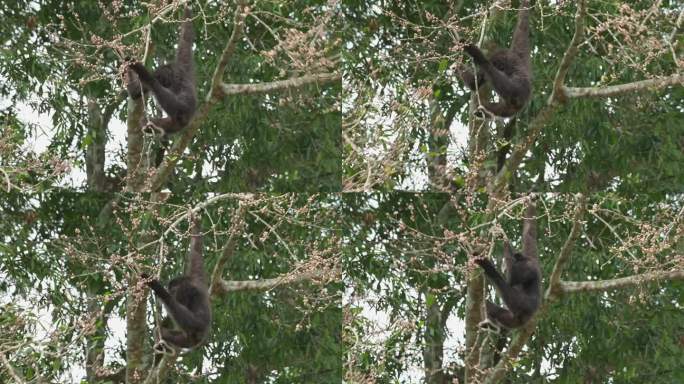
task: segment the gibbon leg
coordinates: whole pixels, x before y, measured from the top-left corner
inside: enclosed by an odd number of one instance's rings
[[[166,134],[162,126],[158,124],[157,120],[161,119],[154,119],[148,120],[146,116],[143,116],[140,121],[140,125],[142,128],[142,132],[146,134],[162,137]]]
[[[481,107],[487,112],[492,115],[503,117],[510,117],[514,115],[519,109],[508,103],[503,101],[497,103],[493,103],[486,101],[482,101]]]
[[[173,115],[177,113],[186,113],[189,109],[189,104],[181,100],[178,96],[155,80],[150,84],[153,92],[157,101],[163,110],[167,112],[169,115]]]
[[[171,355],[171,356],[175,355],[175,350],[170,346],[162,339],[161,338],[153,347],[154,351],[160,354],[167,355]]]
[[[484,320],[479,323],[478,324],[478,328],[492,332],[497,333],[501,332],[501,327],[497,324],[487,317]]]
[[[459,72],[458,74],[461,79],[466,86],[472,91],[476,90],[476,87],[480,87],[484,85],[485,81],[483,73],[480,71],[477,72],[477,78],[471,70],[465,69]]]
[[[506,328],[514,328],[520,325],[514,314],[509,310],[499,306],[498,306],[488,301],[486,302],[487,316],[496,324],[502,326]]]
[[[487,59],[479,48],[473,45],[468,45],[463,50],[472,57],[474,62],[480,69],[490,83],[492,87],[502,99],[508,101],[526,97],[525,93],[527,88],[524,78],[520,78],[518,75],[510,76],[497,68]],[[513,66],[513,63],[508,64]]]
[[[178,330],[173,330],[162,328],[161,332],[162,336],[162,339],[166,342],[178,347],[185,348],[190,348],[194,346],[193,343],[185,332]]]
[[[206,313],[196,314],[194,313],[185,306],[177,301],[158,281],[153,280],[147,283],[157,296],[163,303],[167,311],[175,322],[182,328],[188,330],[201,330],[206,329],[208,321],[202,318]],[[187,293],[192,296],[197,292],[195,288],[189,286],[184,289],[193,290]],[[150,278],[145,273],[141,276],[145,279]]]
[[[178,326],[179,326],[183,329],[192,330],[201,330],[207,328],[205,322],[198,318],[198,316],[183,305],[179,303],[175,300],[170,302],[166,302],[166,308]]]
[[[524,292],[516,286],[517,287],[509,287],[507,291],[500,291],[499,293],[502,300],[508,310],[512,311],[513,313],[518,315],[532,311],[533,311],[533,304],[531,303],[532,299]]]
[[[510,77],[503,72],[497,69],[492,65],[490,64],[483,68],[483,71],[490,82],[491,86],[503,100],[507,101],[519,99],[524,97],[523,93],[525,87],[518,78]]]
[[[150,119],[144,127],[143,129],[147,129],[149,131],[153,129],[154,131],[158,132],[161,137],[165,133],[174,133],[179,131],[185,126],[180,124],[177,120],[169,117],[164,118],[158,118]]]

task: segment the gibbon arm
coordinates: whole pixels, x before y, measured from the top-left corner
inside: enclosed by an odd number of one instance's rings
[[[510,290],[510,286],[503,276],[499,272],[489,259],[483,258],[478,258],[473,261],[477,264],[482,268],[485,274],[496,288],[499,291],[505,291]]]
[[[194,217],[192,225],[190,246],[188,258],[188,265],[189,267],[186,273],[196,283],[204,285],[206,284],[206,277],[202,253],[203,247],[203,239],[201,231],[201,218]]]
[[[475,63],[482,71],[487,78],[494,89],[502,98],[508,101],[517,97],[521,97],[518,95],[522,87],[519,82],[498,69],[487,59],[479,48],[473,45],[467,45],[464,49],[473,59]]]
[[[139,78],[142,83],[153,91],[158,103],[164,111],[186,111],[188,108],[187,103],[180,101],[177,95],[159,83],[149,71],[141,63],[137,62],[132,64],[131,63],[131,68],[137,73]]]
[[[530,57],[529,34],[529,5],[527,0],[521,0],[517,23],[513,34],[511,43],[510,50],[527,63],[529,63]]]
[[[184,306],[176,301],[174,297],[156,280],[150,280],[147,284],[162,302],[172,318],[181,328],[190,330],[203,331],[206,327],[206,322],[202,321],[201,318]],[[199,298],[199,293],[194,293]]]

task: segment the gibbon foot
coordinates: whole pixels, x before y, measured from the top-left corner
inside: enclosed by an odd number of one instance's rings
[[[481,329],[491,332],[495,333],[499,333],[501,332],[501,328],[496,324],[492,322],[487,318],[479,323],[478,326]]]
[[[151,121],[143,121],[142,128],[143,133],[148,135],[152,135],[156,137],[160,137],[164,136],[165,132],[164,129],[156,125]]]
[[[495,115],[488,111],[484,106],[480,105],[479,105],[473,114],[476,118],[483,120],[491,120],[495,119]]]
[[[156,353],[166,355],[175,356],[176,352],[173,348],[168,345],[164,340],[161,340],[155,344],[153,348]]]

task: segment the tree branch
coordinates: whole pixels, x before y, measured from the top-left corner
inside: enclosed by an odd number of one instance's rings
[[[163,381],[166,376],[167,372],[171,366],[176,360],[177,356],[173,356],[166,354],[164,354],[156,367],[153,368],[146,378],[143,383],[146,384],[157,384]]]
[[[138,277],[132,272],[128,278],[129,285],[126,302],[126,330],[127,334],[126,341],[126,383],[138,383],[144,375],[145,368],[143,365],[145,351],[143,347],[143,342],[148,334],[146,318],[147,312],[146,297],[136,288],[138,285]]]
[[[584,19],[586,15],[586,0],[582,0],[578,3],[575,18],[575,29],[574,34],[569,46],[562,59],[555,77],[553,85],[553,91],[549,98],[549,104],[554,104],[558,102],[563,102],[566,98],[563,86],[570,66],[574,58],[577,54],[579,50],[579,46],[584,34]]]
[[[526,153],[529,151],[537,137],[555,112],[558,104],[552,104],[544,107],[534,118],[528,126],[527,133],[513,148],[510,156],[496,176],[487,187],[491,195],[501,199],[501,194],[505,188],[513,173],[518,167],[522,161]]]
[[[484,383],[489,384],[496,383],[504,377],[514,358],[519,354],[536,327],[537,318],[543,313],[547,311],[550,303],[560,296],[559,292],[566,293],[584,291],[601,291],[638,285],[644,283],[665,280],[684,280],[684,270],[654,272],[609,280],[576,282],[561,281],[560,277],[563,269],[569,260],[572,249],[581,229],[583,216],[586,210],[586,197],[580,194],[577,201],[577,205],[573,217],[573,226],[556,262],[550,278],[550,284],[545,295],[545,300],[540,309],[530,321],[515,335],[506,352],[500,361],[488,375]]]
[[[128,97],[127,134],[127,167],[126,192],[142,192],[144,185],[146,173],[146,169],[144,166],[143,155],[143,134],[140,125],[140,121],[144,113],[143,96],[136,100]]]
[[[594,281],[567,281],[561,282],[561,288],[564,293],[577,292],[604,291],[647,283],[664,280],[684,280],[684,270],[676,270],[674,271],[663,271],[646,273],[608,280]]]
[[[573,216],[573,225],[570,233],[564,244],[556,261],[552,272],[549,279],[549,285],[545,295],[546,300],[555,299],[561,292],[561,275],[570,258],[576,240],[579,235],[582,225],[582,219],[586,210],[586,199],[584,195],[580,194],[577,197],[575,212]]]
[[[503,378],[511,365],[511,363],[516,356],[520,353],[535,329],[537,321],[536,322],[536,316],[528,322],[525,326],[518,331],[512,339],[505,353],[501,357],[499,361],[483,382],[483,384],[492,384],[496,383]]]
[[[563,92],[565,96],[573,98],[584,97],[607,97],[638,92],[656,90],[674,85],[680,85],[684,84],[684,74],[675,74],[667,77],[652,79],[617,85],[602,87],[585,87],[581,88],[569,87],[563,87]]]
[[[468,277],[466,295],[465,321],[466,333],[466,351],[470,351],[466,356],[466,379],[471,378],[475,372],[475,368],[479,362],[479,354],[474,352],[477,346],[478,334],[479,329],[477,325],[483,320],[483,315],[481,309],[483,305],[484,297],[484,277],[482,273],[478,273],[474,268],[467,275]]]
[[[232,257],[234,253],[236,245],[236,240],[239,235],[244,224],[244,215],[246,211],[246,205],[240,204],[240,206],[235,214],[231,225],[229,238],[223,249],[222,254],[215,266],[212,273],[209,291],[211,295],[218,295],[220,292],[219,285],[222,280],[222,275],[225,265]]]
[[[283,285],[293,284],[324,277],[328,275],[323,271],[318,270],[310,272],[306,272],[298,274],[286,274],[280,277],[267,279],[239,281],[228,281],[220,279],[212,282],[214,286],[212,293],[217,296],[232,292],[251,290],[262,291],[271,289]]]
[[[672,31],[669,36],[668,41],[670,42],[674,42],[678,32],[684,22],[684,9],[683,9],[678,16],[677,21],[676,19],[675,25]]]
[[[97,375],[95,376],[95,380],[99,381],[119,383],[125,383],[125,368],[122,367],[115,371],[111,373],[101,375]]]
[[[5,356],[5,352],[3,351],[4,352],[0,353],[0,358],[9,376],[17,383],[22,384],[26,383],[19,375],[11,364],[7,359]]]
[[[284,80],[280,80],[266,83],[244,84],[227,84],[223,83],[220,85],[223,96],[238,94],[249,94],[266,93],[274,91],[293,89],[315,83],[324,84],[339,81],[342,76],[338,73],[317,73],[319,74],[308,75]]]
[[[212,77],[211,88],[206,97],[206,103],[213,103],[220,98],[221,87],[223,74],[228,63],[234,52],[238,40],[242,37],[244,29],[244,20],[250,10],[241,1],[234,17],[234,28],[230,37],[222,53],[218,64]]]

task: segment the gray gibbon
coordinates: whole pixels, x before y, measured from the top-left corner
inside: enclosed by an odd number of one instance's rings
[[[531,85],[532,75],[530,55],[529,30],[529,8],[527,0],[521,0],[517,23],[509,49],[495,49],[487,58],[476,45],[468,44],[464,47],[464,51],[471,56],[478,69],[475,75],[469,70],[460,71],[460,77],[468,88],[472,90],[482,86],[486,83],[490,84],[499,97],[500,101],[495,103],[485,100],[481,100],[481,107],[491,114],[502,117],[511,117],[525,106],[531,96]]]
[[[522,239],[523,245],[522,254],[512,250],[509,243],[505,241],[503,253],[506,277],[502,276],[489,259],[482,257],[476,257],[473,261],[482,268],[490,283],[494,285],[505,306],[500,307],[487,300],[486,305],[487,319],[479,325],[484,326],[492,324],[497,328],[513,329],[521,327],[529,321],[540,306],[541,294],[541,273],[538,255],[536,231],[536,209],[533,202],[528,202],[523,219],[523,228]]]
[[[184,19],[182,23],[176,56],[173,62],[160,66],[151,74],[142,63],[135,61],[128,62],[128,81],[126,85],[129,96],[134,99],[141,97],[141,91],[146,94],[151,91],[160,107],[167,113],[168,117],[148,119],[144,117],[141,123],[144,131],[156,131],[165,136],[179,132],[188,125],[197,108],[196,84],[194,69],[192,48],[194,37],[194,32],[192,24],[192,13],[186,5],[184,13]]]
[[[193,348],[203,343],[209,332],[211,321],[211,313],[208,289],[202,256],[203,244],[200,219],[194,216],[192,221],[190,246],[185,274],[171,280],[168,285],[168,291],[157,279],[152,279],[146,274],[140,275],[161,301],[176,327],[170,328],[162,326],[160,331],[162,340],[166,343],[178,348]]]

